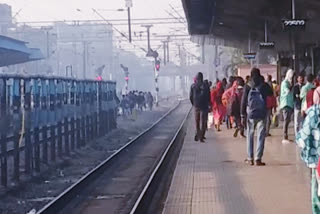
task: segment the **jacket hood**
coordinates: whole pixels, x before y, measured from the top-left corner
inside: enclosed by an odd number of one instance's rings
[[[295,72],[291,69],[289,69],[286,74],[285,80],[289,81],[291,83],[293,79],[294,73]]]
[[[199,72],[196,77],[196,82],[198,83],[202,83],[203,81],[203,74],[200,72]]]

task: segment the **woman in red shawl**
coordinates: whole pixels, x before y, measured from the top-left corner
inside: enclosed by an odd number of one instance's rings
[[[224,92],[222,96],[222,102],[226,109],[226,114],[228,118],[227,123],[228,123],[227,126],[228,130],[230,127],[232,130],[232,126],[234,122],[234,119],[231,114],[231,101],[233,96],[235,96],[238,86],[238,81],[235,79],[231,87]]]
[[[223,86],[221,82],[219,81],[217,84],[216,88],[211,90],[211,98],[212,108],[215,126],[217,130],[217,131],[221,131],[220,126],[224,117],[225,117],[226,112],[226,108],[225,107],[222,103],[222,96],[224,92]]]

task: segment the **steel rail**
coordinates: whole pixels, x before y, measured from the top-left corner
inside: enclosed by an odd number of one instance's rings
[[[145,199],[150,200],[151,196],[148,197],[148,191],[152,191],[153,186],[157,186],[159,184],[155,182],[155,178],[160,175],[163,168],[164,167],[165,169],[165,164],[166,159],[170,158],[169,156],[170,150],[172,150],[174,146],[186,123],[192,109],[191,107],[181,124],[178,130],[175,134],[170,143],[164,152],[160,160],[150,176],[148,181],[144,187],[135,204],[130,212],[130,214],[139,214],[143,212],[144,213],[145,209],[144,211],[140,210],[143,209],[142,206],[146,206],[146,204]]]
[[[55,214],[68,205],[68,204],[73,198],[75,196],[80,192],[82,187],[86,186],[86,184],[90,184],[98,175],[102,174],[105,169],[111,162],[113,160],[117,157],[130,146],[134,144],[135,142],[146,134],[151,130],[169,115],[180,106],[181,102],[180,100],[177,105],[172,108],[164,115],[149,127],[129,142],[123,146],[113,154],[85,175],[59,195],[55,199],[50,202],[37,212],[37,214]]]

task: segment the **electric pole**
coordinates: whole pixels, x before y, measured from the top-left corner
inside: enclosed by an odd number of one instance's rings
[[[163,60],[164,58],[164,65],[166,65],[167,57],[167,41],[162,41],[163,45],[164,53]]]
[[[169,44],[170,40],[169,42],[169,36],[166,44],[167,46],[166,50],[167,48],[167,61],[169,64],[170,60],[170,58],[169,55],[170,57],[169,52],[170,54],[169,49]]]
[[[129,36],[129,40],[130,44],[132,42],[131,27],[131,15],[130,8],[133,6],[132,1],[133,0],[126,0],[126,5],[128,13],[128,28]]]
[[[157,59],[159,55],[157,51],[152,51],[151,49],[154,59],[154,70],[155,82],[156,98],[156,106],[158,106],[159,102],[159,85],[158,81],[160,66],[160,61]]]
[[[153,57],[153,54],[151,49],[150,38],[150,28],[154,26],[152,25],[142,25],[143,28],[144,26],[147,30],[147,44],[148,46],[147,57]]]

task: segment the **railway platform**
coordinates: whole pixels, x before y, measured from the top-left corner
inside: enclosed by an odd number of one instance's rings
[[[252,214],[291,213],[302,214],[311,213],[310,186],[310,172],[300,160],[300,154],[298,149],[294,143],[287,145],[281,145],[281,129],[272,129],[272,137],[266,139],[264,159],[267,165],[259,167],[245,165],[244,160],[246,157],[246,143],[245,139],[233,138],[233,130],[228,130],[224,127],[222,132],[217,132],[212,129],[207,133],[207,138],[206,143],[201,143],[193,141],[194,135],[195,125],[192,117],[189,123],[187,133],[184,144],[179,157],[170,188],[164,207],[163,214]]]

